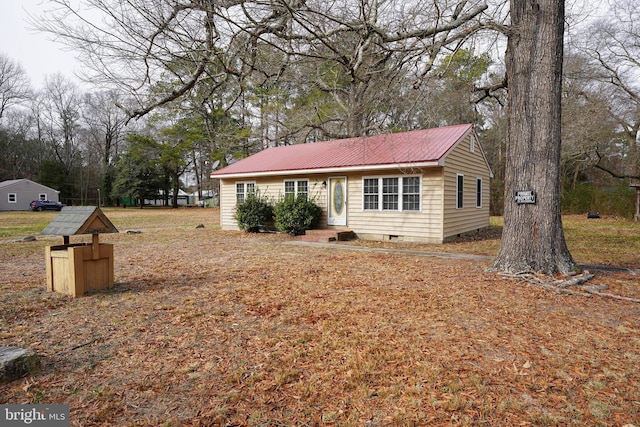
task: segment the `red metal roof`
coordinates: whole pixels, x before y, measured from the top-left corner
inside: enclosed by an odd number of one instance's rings
[[[211,174],[212,177],[222,177],[230,175],[238,175],[280,173],[299,171],[311,172],[316,171],[380,166],[403,165],[422,163],[438,162],[465,136],[473,129],[473,125],[465,124],[438,128],[372,136],[268,148]]]

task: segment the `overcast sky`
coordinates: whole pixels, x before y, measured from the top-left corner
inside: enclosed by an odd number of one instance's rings
[[[49,40],[49,36],[41,33],[37,33],[28,27],[26,20],[29,13],[33,15],[41,15],[45,7],[43,0],[0,0],[0,52],[20,64],[31,80],[34,89],[41,89],[45,76],[59,72],[77,82],[73,72],[79,68],[73,54],[63,50],[62,46]]]

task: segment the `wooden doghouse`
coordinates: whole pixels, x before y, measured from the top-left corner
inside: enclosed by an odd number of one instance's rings
[[[98,207],[88,206],[79,207],[65,207],[41,233],[45,235],[56,235],[63,236],[63,244],[45,247],[47,289],[76,297],[81,296],[90,291],[112,288],[114,283],[114,257],[113,244],[99,243],[99,233],[118,233],[117,229]],[[92,243],[70,243],[70,236],[92,234]]]

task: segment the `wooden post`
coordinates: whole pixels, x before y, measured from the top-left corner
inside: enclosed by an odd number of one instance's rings
[[[74,297],[82,296],[85,292],[85,280],[82,249],[83,249],[82,245],[77,247],[71,247],[67,249],[68,253],[68,266],[67,270],[68,274],[66,288],[68,293]]]
[[[640,183],[634,183],[636,184],[631,184],[630,187],[635,188],[636,192],[635,207],[634,221],[636,222],[640,222]]]
[[[93,235],[92,233],[92,259],[97,261],[100,257],[99,235],[98,233],[94,233]]]
[[[634,218],[635,222],[640,222],[640,186],[636,186],[636,194],[635,213]]]
[[[48,291],[54,291],[53,270],[53,261],[51,255],[51,246],[45,246],[46,278],[46,286]]]

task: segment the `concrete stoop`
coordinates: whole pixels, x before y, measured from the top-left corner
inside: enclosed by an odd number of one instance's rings
[[[328,229],[316,229],[312,230],[306,230],[305,235],[298,236],[298,240],[302,241],[311,242],[325,242],[344,241],[353,239],[355,237],[353,232],[350,230]]]

